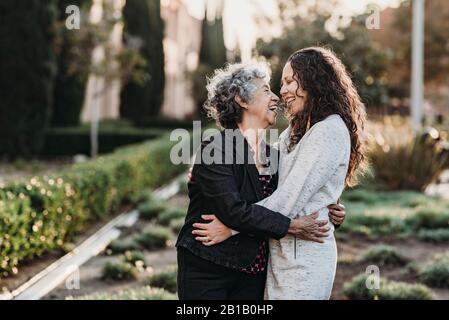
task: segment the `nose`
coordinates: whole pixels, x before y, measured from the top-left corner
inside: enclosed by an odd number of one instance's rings
[[[287,90],[285,85],[282,84],[280,91],[281,96],[285,96],[283,95],[287,94],[288,90]]]
[[[272,100],[276,102],[277,102],[281,99],[274,93],[272,93]]]

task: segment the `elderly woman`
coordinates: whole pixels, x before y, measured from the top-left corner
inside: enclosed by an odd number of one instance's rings
[[[265,68],[259,65],[230,65],[224,69],[216,71],[208,86],[208,99],[206,107],[210,115],[215,118],[218,124],[226,130],[205,140],[198,151],[188,186],[190,201],[186,220],[177,240],[178,258],[178,294],[180,299],[263,299],[266,278],[268,238],[279,239],[289,234],[305,239],[319,241],[329,229],[326,225],[327,221],[317,220],[317,215],[307,216],[296,219],[291,219],[282,214],[254,204],[269,195],[277,186],[277,173],[270,175],[261,174],[264,170],[258,156],[261,145],[258,141],[258,130],[266,128],[275,123],[279,98],[270,90],[268,73]],[[203,214],[212,213],[228,227],[240,232],[233,237],[213,246],[204,246],[196,237],[195,233],[201,237],[201,232],[193,229],[200,223],[205,223],[208,217]],[[234,161],[207,161],[203,158],[205,154],[224,159]],[[270,147],[263,145],[264,150],[271,152]],[[223,148],[231,143],[231,148]]]

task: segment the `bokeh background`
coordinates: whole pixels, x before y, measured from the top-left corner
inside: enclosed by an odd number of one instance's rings
[[[447,141],[449,110],[449,3],[444,0],[385,0],[379,1],[311,0],[2,0],[0,8],[0,297],[8,299],[16,297],[28,280],[78,246],[124,212],[139,212],[139,218],[134,224],[118,228],[117,239],[104,245],[104,249],[70,272],[72,286],[62,279],[57,286],[42,291],[36,298],[49,299],[176,299],[176,254],[173,243],[183,222],[188,202],[186,180],[188,167],[170,163],[170,149],[176,142],[169,139],[170,131],[180,128],[192,131],[192,120],[201,120],[204,128],[215,126],[205,116],[202,105],[206,97],[206,77],[227,63],[264,60],[270,63],[273,72],[272,89],[278,94],[282,67],[290,53],[307,46],[320,45],[333,49],[349,70],[368,111],[367,142],[369,146],[370,171],[356,188],[346,190],[341,199],[347,208],[347,219],[338,232],[339,262],[332,299],[449,299],[449,145]],[[282,130],[288,124],[281,117],[276,126]],[[378,288],[370,289],[376,279],[380,279]]]

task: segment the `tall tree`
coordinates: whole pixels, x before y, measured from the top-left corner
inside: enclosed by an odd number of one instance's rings
[[[159,115],[163,100],[165,80],[163,40],[164,30],[164,25],[161,15],[160,0],[127,0],[126,4],[123,10],[124,26],[124,40],[128,45],[139,47],[139,51],[147,63],[146,71],[149,75],[149,79],[143,83],[132,80],[123,87],[121,93],[121,97],[120,112],[122,117],[129,119],[138,124],[143,122],[147,119]]]
[[[49,125],[51,108],[53,101],[53,86],[56,69],[55,55],[53,50],[54,30],[57,14],[56,0],[2,0],[0,4],[0,94],[2,102],[0,104],[0,156],[29,156],[37,153],[43,144],[44,132]]]
[[[224,40],[223,21],[222,17],[223,13],[223,4],[222,0],[217,0],[215,3],[215,12],[210,12],[212,6],[206,6],[205,16],[202,22],[202,34],[199,61],[199,66],[191,75],[193,97],[197,105],[198,115],[205,116],[202,106],[207,98],[206,84],[208,76],[212,74],[214,69],[221,68],[227,63],[226,50]],[[213,16],[213,20],[209,20],[207,16]]]
[[[80,69],[73,68],[73,57],[72,52],[79,43],[76,37],[77,30],[70,30],[65,27],[65,19],[67,18],[66,9],[69,5],[75,5],[85,12],[88,11],[92,3],[92,0],[58,0],[58,19],[60,26],[60,31],[57,49],[57,56],[58,70],[55,83],[54,94],[54,101],[51,122],[53,126],[69,126],[78,125],[80,120],[80,115],[83,104],[88,75]],[[82,20],[87,19],[85,13]]]

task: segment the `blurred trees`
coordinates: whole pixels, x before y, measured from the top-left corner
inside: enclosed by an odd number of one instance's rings
[[[388,84],[386,74],[391,58],[388,52],[374,43],[372,36],[366,28],[365,23],[366,15],[361,15],[353,18],[350,24],[345,24],[339,19],[332,21],[332,5],[318,3],[309,7],[304,0],[279,0],[280,22],[282,30],[280,37],[270,40],[258,40],[256,47],[256,53],[267,58],[272,65],[273,73],[273,89],[280,90],[280,80],[283,66],[290,55],[299,49],[311,46],[324,45],[332,49],[341,59],[352,76],[359,93],[366,105],[371,108],[386,104],[388,100]],[[331,20],[334,25],[334,30],[330,31],[328,24]]]
[[[127,45],[138,50],[142,56],[146,61],[146,65],[145,69],[149,76],[144,82],[131,79],[122,89],[121,94],[120,114],[124,118],[129,119],[137,124],[144,122],[145,120],[158,115],[162,106],[163,100],[165,82],[164,59],[163,41],[164,29],[164,24],[160,12],[160,0],[128,0],[123,10],[124,26],[124,40]]]
[[[0,155],[5,156],[28,156],[37,152],[43,144],[44,133],[50,121],[51,108],[53,103],[53,85],[56,72],[56,59],[52,45],[54,40],[55,32],[54,28],[57,16],[56,0],[2,0],[0,4],[0,93],[2,100],[0,107]]]
[[[81,22],[84,25],[87,19],[87,13],[92,4],[92,0],[58,0],[58,29],[59,33],[56,43],[56,49],[58,69],[55,83],[54,94],[54,100],[51,125],[56,126],[75,126],[79,124],[80,120],[80,115],[83,105],[88,74],[83,70],[74,68],[72,59],[73,57],[72,51],[76,50],[76,46],[80,44],[77,40],[76,31],[65,28],[65,21],[67,17],[66,8],[70,5],[75,5],[82,9],[85,13]]]
[[[191,75],[193,97],[197,106],[198,114],[203,117],[205,116],[203,112],[203,105],[207,97],[207,92],[206,88],[207,80],[207,76],[212,75],[215,69],[223,67],[227,61],[226,52],[226,48],[224,42],[223,19],[222,20],[223,8],[222,0],[216,1],[215,12],[210,12],[210,5],[206,9],[205,16],[202,25],[201,44],[199,60],[199,64],[196,70]],[[209,20],[210,15],[214,16],[214,20]]]

